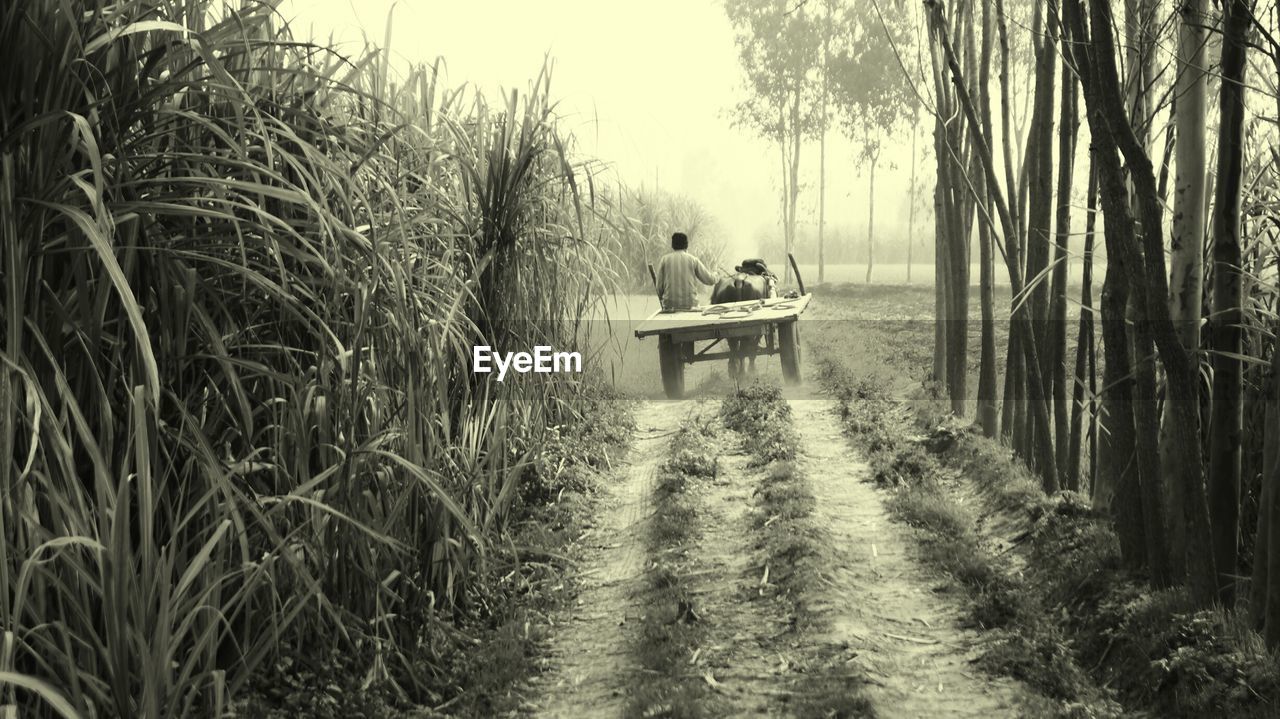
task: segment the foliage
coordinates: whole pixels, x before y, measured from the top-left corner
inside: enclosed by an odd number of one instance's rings
[[[721,415],[726,427],[742,434],[754,458],[753,465],[760,466],[774,462],[794,459],[798,441],[791,421],[790,406],[782,397],[780,387],[758,381],[747,387],[739,389],[722,403]]]
[[[725,261],[724,254],[727,241],[722,227],[708,210],[691,198],[657,190],[631,190],[623,187],[618,190],[622,199],[608,208],[602,217],[620,232],[620,245],[615,257],[617,275],[627,290],[647,293],[652,291],[652,280],[646,267],[651,264],[655,266],[663,254],[670,251],[670,238],[673,232],[683,232],[690,238],[690,252],[701,258],[708,267],[715,268]]]
[[[777,143],[784,168],[781,178],[781,212],[784,252],[791,253],[796,234],[801,149],[804,139],[826,130],[825,97],[815,76],[822,60],[819,48],[824,46],[821,29],[803,3],[793,6],[785,0],[725,0],[725,10],[735,30],[741,68],[745,71],[748,97],[735,108],[734,123]],[[790,276],[790,266],[783,266],[783,280]]]
[[[783,426],[791,423],[790,405],[783,399],[780,386],[758,381],[748,386],[737,390],[722,403],[720,414],[727,428],[750,435],[769,432],[771,425]]]
[[[812,136],[819,128],[818,98],[819,86],[814,73],[820,62],[820,27],[814,15],[801,6],[775,0],[725,0],[725,10],[737,33],[736,40],[749,94],[735,109],[734,122],[779,143],[787,136]],[[798,115],[791,112],[793,106],[799,106]]]
[[[548,504],[562,497],[565,492],[585,492],[590,490],[593,474],[611,468],[610,451],[628,445],[635,428],[627,403],[612,390],[602,387],[594,387],[580,398],[580,414],[588,421],[574,421],[548,427],[541,437],[538,450],[523,469],[520,481],[520,500],[512,509],[517,514]]]
[[[911,29],[901,14],[893,13],[882,17],[873,3],[856,2],[842,8],[836,21],[844,40],[829,61],[829,87],[846,135],[860,144],[859,161],[875,162],[879,157],[882,138],[900,123],[918,102],[900,61],[900,53],[907,53],[902,62],[910,59],[909,50],[913,43]]]
[[[1094,679],[1115,688],[1115,698],[1131,709],[1148,708],[1169,716],[1265,716],[1274,712],[1280,697],[1276,690],[1280,666],[1239,616],[1218,610],[1196,612],[1183,589],[1153,593],[1121,568],[1117,541],[1109,521],[1095,512],[1085,497],[1069,491],[1046,498],[1027,469],[996,443],[970,432],[943,429],[927,442],[944,466],[956,469],[980,490],[982,511],[1010,516],[1021,523],[1020,549],[1026,563],[1016,577],[999,568],[974,540],[966,549],[948,538],[972,533],[972,520],[956,520],[954,504],[939,487],[922,478],[906,491],[915,499],[894,501],[936,536],[925,540],[926,554],[966,585],[976,586],[974,618],[984,626],[1010,627],[982,659],[987,668],[1024,679],[1062,701],[1065,710],[1082,702],[1108,712],[1112,702],[1089,697]],[[925,427],[937,420],[926,415]]]
[[[545,78],[494,107],[482,98],[437,86],[432,67],[393,82],[386,49],[350,58],[293,37],[268,3],[244,3],[239,11],[205,2],[138,0],[113,4],[19,0],[0,13],[0,236],[4,303],[0,414],[0,614],[6,621],[5,666],[88,716],[222,715],[255,677],[287,673],[287,652],[350,656],[359,694],[374,686],[401,700],[427,700],[447,672],[434,631],[449,635],[450,613],[467,606],[472,581],[487,564],[546,431],[578,422],[586,388],[573,382],[477,384],[466,369],[471,344],[581,346],[580,327],[607,288],[593,268],[607,265],[612,234],[585,219],[591,208],[577,192],[583,170],[554,124]],[[9,685],[2,700],[39,714],[40,700]]]

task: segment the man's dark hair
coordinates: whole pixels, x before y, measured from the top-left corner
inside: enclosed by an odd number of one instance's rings
[[[673,250],[686,250],[688,247],[688,238],[685,233],[677,232],[671,236],[671,245]]]

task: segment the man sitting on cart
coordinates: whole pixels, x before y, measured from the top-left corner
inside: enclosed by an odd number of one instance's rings
[[[688,238],[685,233],[677,232],[672,235],[671,242],[672,250],[661,258],[656,273],[656,284],[663,311],[675,311],[691,309],[697,305],[697,283],[712,285],[716,282],[715,276],[709,271],[701,260],[688,252]]]

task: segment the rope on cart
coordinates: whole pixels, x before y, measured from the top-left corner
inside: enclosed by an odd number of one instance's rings
[[[703,309],[701,314],[705,316],[715,316],[728,318],[749,316],[759,310],[765,308],[772,310],[786,310],[795,308],[794,303],[780,303],[766,306],[764,300],[759,300],[756,304],[740,307],[732,307],[722,304],[712,305]]]

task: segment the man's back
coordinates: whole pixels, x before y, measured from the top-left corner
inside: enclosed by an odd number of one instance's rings
[[[656,275],[658,292],[664,309],[669,310],[688,309],[696,306],[698,283],[709,285],[714,284],[714,277],[698,258],[684,250],[675,250],[664,255],[659,262]]]

